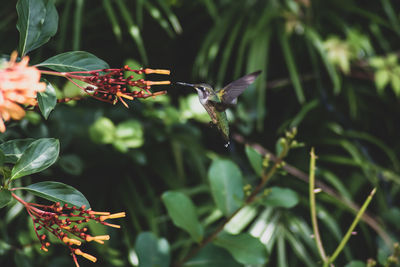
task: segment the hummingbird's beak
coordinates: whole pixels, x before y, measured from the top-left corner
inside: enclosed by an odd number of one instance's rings
[[[184,86],[195,87],[195,85],[193,84],[186,83],[180,82],[176,82],[176,84]]]

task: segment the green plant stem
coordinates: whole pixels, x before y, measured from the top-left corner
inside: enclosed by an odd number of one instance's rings
[[[263,174],[262,179],[260,183],[253,191],[248,197],[245,202],[245,204],[251,204],[255,199],[255,198],[269,179],[276,171],[283,161],[283,159],[287,154],[289,149],[287,146],[285,149],[278,158],[277,160],[268,172]]]
[[[84,1],[82,0],[76,0],[76,6],[74,14],[73,34],[73,38],[72,42],[73,50],[75,50],[75,51],[80,49],[81,41],[82,21],[84,6]]]
[[[278,158],[268,172],[264,173],[261,178],[261,182],[257,186],[247,198],[242,206],[236,210],[220,224],[217,228],[194,249],[187,254],[181,261],[173,266],[182,266],[184,262],[185,262],[194,256],[205,246],[209,243],[213,241],[217,236],[224,228],[226,224],[230,222],[235,215],[242,209],[246,206],[254,202],[258,193],[260,192],[263,187],[281,165],[289,150],[289,144],[287,143],[284,149]]]
[[[346,208],[353,213],[356,214],[360,208],[357,204],[348,199],[346,199],[339,195],[334,189],[320,181],[315,181],[316,186],[322,189],[322,191],[336,200],[340,203]],[[380,223],[372,216],[365,212],[361,219],[371,227],[384,241],[388,248],[392,249],[393,240],[385,231],[382,227]],[[269,155],[272,161],[276,162],[278,159],[275,155],[265,148],[260,145],[256,143],[250,143],[242,136],[236,133],[233,134],[233,139],[242,144],[246,144],[252,147],[262,155]],[[289,164],[285,164],[282,168],[294,177],[307,183],[309,182],[309,178],[307,174]]]
[[[310,157],[309,179],[309,192],[310,212],[315,242],[322,260],[325,264],[328,260],[321,239],[317,219],[316,211],[315,190],[314,192],[315,184],[315,168],[316,156],[314,152],[314,148],[312,148],[310,153],[311,159]]]
[[[42,74],[55,76],[66,77],[66,73],[65,72],[61,72],[51,71],[40,70],[41,75]]]
[[[376,192],[376,188],[374,188],[371,192],[362,206],[358,212],[354,220],[345,235],[340,243],[332,255],[327,262],[324,263],[324,267],[326,267],[330,264],[333,263],[343,249],[346,244],[351,236],[354,229],[358,223],[363,214],[367,208],[373,197]]]

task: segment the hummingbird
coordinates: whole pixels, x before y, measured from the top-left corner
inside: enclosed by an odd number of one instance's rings
[[[202,83],[196,84],[192,84],[181,82],[176,82],[176,84],[192,87],[197,91],[200,102],[208,113],[211,119],[211,123],[217,126],[218,129],[227,143],[225,145],[226,147],[230,144],[229,139],[229,128],[227,116],[225,110],[230,107],[236,104],[238,96],[242,94],[246,88],[255,81],[256,78],[260,75],[261,71],[257,71],[246,75],[230,83],[221,89],[219,90],[214,90],[212,86],[208,84]]]

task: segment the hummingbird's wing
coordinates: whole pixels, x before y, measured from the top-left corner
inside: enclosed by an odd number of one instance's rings
[[[243,93],[244,90],[251,84],[252,84],[261,72],[262,71],[257,71],[250,74],[244,76],[232,82],[217,92],[217,93],[219,97],[222,101],[221,102],[226,105],[231,105],[236,104],[238,96]]]

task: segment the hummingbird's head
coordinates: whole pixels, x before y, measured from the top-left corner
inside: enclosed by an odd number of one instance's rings
[[[196,89],[197,92],[201,103],[204,104],[208,99],[210,95],[215,94],[215,93],[211,85],[203,83],[195,84],[191,84],[179,82],[176,83],[185,86],[189,86],[195,89]]]

